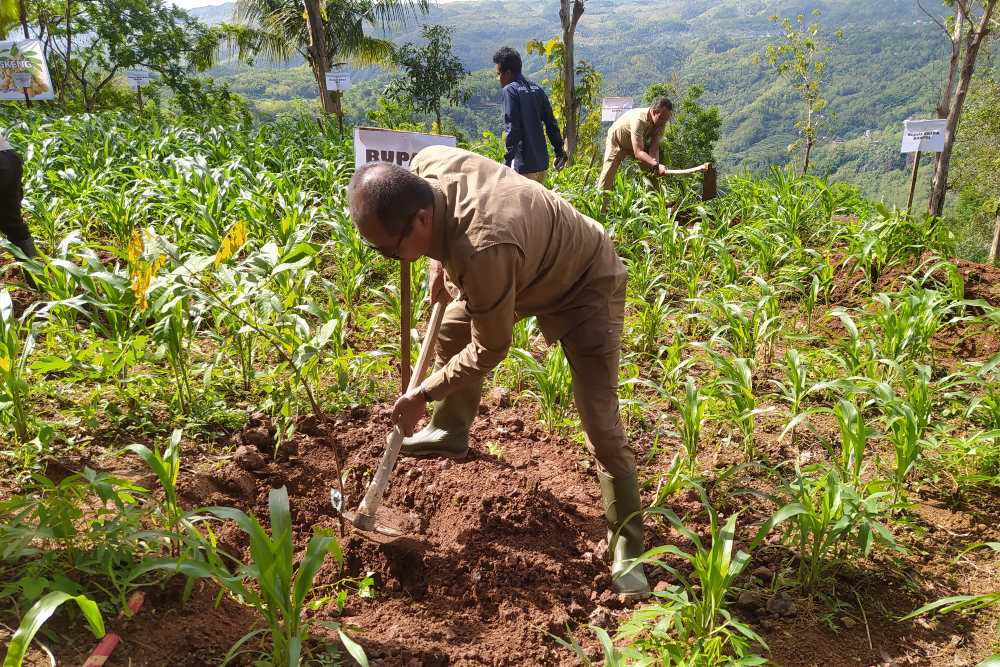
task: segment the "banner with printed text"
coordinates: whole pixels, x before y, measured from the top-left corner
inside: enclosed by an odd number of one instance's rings
[[[55,98],[50,75],[43,53],[41,44],[38,40],[0,41],[0,100],[13,100],[24,101],[26,92],[31,100],[50,100]]]
[[[440,145],[454,147],[458,145],[455,136],[426,134],[365,127],[356,127],[354,136],[355,142],[355,162],[356,168],[370,162],[390,162],[409,168],[410,162],[419,151],[429,146]]]
[[[618,119],[621,115],[633,108],[634,102],[633,98],[629,97],[607,97],[602,99],[602,122],[613,122]]]

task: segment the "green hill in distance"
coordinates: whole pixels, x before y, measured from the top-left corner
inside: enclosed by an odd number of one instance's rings
[[[787,148],[796,138],[794,123],[800,106],[793,92],[764,65],[751,62],[778,33],[770,15],[791,16],[820,9],[824,35],[830,40],[835,30],[844,29],[844,39],[829,56],[826,89],[829,120],[816,151],[816,172],[859,184],[868,195],[902,204],[909,174],[905,156],[898,154],[902,120],[911,117],[930,117],[939,94],[947,47],[942,33],[912,0],[823,0],[818,2],[745,0],[588,0],[577,34],[578,58],[591,62],[604,76],[604,94],[640,96],[649,84],[679,76],[682,85],[698,84],[705,88],[705,102],[719,106],[724,123],[716,155],[723,171],[750,169],[758,172],[789,160]],[[490,72],[492,52],[500,45],[511,45],[523,52],[529,39],[547,39],[559,33],[558,16],[553,4],[522,0],[500,3],[473,0],[435,5],[427,16],[388,36],[398,42],[417,41],[422,22],[453,26],[455,51],[473,75],[473,97],[465,109],[449,108],[445,117],[467,137],[477,137],[484,129],[499,133],[498,91]],[[315,96],[312,76],[300,61],[283,64],[260,64],[254,68],[222,66],[215,75],[251,100],[258,111],[268,116],[293,108],[295,100],[312,102]],[[392,75],[370,67],[355,74],[355,86],[346,97],[346,107],[354,120],[361,120]],[[193,13],[208,22],[229,20],[232,4],[196,9]],[[528,77],[540,78],[541,59],[527,58]]]

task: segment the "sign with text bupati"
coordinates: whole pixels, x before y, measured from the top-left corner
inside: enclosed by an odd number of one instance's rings
[[[325,76],[326,82],[326,87],[328,91],[345,91],[351,88],[351,74],[348,72],[344,72],[328,71]]]
[[[0,100],[24,100],[26,90],[30,100],[50,100],[55,98],[50,75],[44,56],[41,43],[37,40],[0,41]]]
[[[904,121],[904,128],[901,153],[928,152],[940,152],[944,150],[944,137],[947,124],[947,119],[936,119],[934,120],[910,120]]]
[[[602,122],[613,122],[626,112],[632,109],[634,104],[633,98],[629,97],[607,97],[602,99]]]
[[[365,127],[356,127],[354,135],[355,143],[355,162],[356,168],[371,162],[391,162],[408,168],[413,157],[425,147],[440,145],[454,147],[458,145],[455,137],[446,135],[435,135],[412,132],[407,132]]]

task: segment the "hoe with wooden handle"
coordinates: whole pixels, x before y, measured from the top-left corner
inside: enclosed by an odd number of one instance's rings
[[[344,516],[357,528],[364,531],[371,531],[390,536],[400,536],[401,532],[393,528],[379,524],[376,520],[376,512],[381,504],[384,493],[398,457],[404,436],[397,424],[387,439],[387,444],[380,463],[357,510],[345,512]],[[421,348],[416,367],[410,379],[408,390],[416,388],[421,382],[428,368],[444,313],[445,306],[438,302],[433,308],[428,329]]]

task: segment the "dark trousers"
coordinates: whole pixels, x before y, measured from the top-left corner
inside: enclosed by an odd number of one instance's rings
[[[23,163],[19,155],[13,150],[0,151],[0,230],[10,242],[22,248],[26,247],[31,239],[31,235],[22,217],[21,206],[23,195],[22,181]]]

